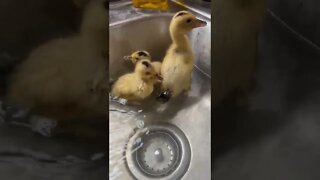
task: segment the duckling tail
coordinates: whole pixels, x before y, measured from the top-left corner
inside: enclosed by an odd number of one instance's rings
[[[166,103],[167,102],[171,99],[172,95],[172,92],[170,90],[166,90],[162,92],[156,99],[158,101],[162,103]]]

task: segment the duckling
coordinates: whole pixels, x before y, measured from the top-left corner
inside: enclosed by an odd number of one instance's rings
[[[80,32],[70,37],[54,39],[34,49],[26,60],[21,63],[15,70],[10,80],[9,90],[7,96],[7,101],[16,106],[25,109],[29,109],[32,113],[45,116],[59,120],[88,117],[107,116],[108,114],[106,110],[108,104],[106,100],[107,94],[107,61],[106,57],[107,37],[107,18],[106,14],[107,0],[73,0],[76,4],[84,8]]]
[[[151,57],[150,53],[146,52],[148,51],[142,50],[137,51],[133,52],[130,56],[124,56],[124,60],[128,60],[130,61],[134,64],[135,64],[139,61],[143,59],[147,59],[151,61]],[[162,63],[158,61],[152,61],[151,63],[152,65],[155,69],[157,73],[161,75],[161,67]]]
[[[180,11],[174,15],[172,19],[169,27],[172,43],[167,51],[162,63],[161,69],[161,73],[163,77],[162,88],[163,92],[156,99],[161,102],[167,102],[171,97],[175,97],[185,90],[188,91],[191,87],[191,75],[193,68],[194,55],[188,39],[187,35],[192,29],[206,26],[206,22],[196,18],[193,14],[187,11]]]
[[[160,82],[161,82],[162,78],[156,71],[152,64],[150,60],[146,59],[142,59],[144,60],[137,61],[136,64],[134,72],[126,74],[122,76],[114,83],[111,94],[118,97],[125,99],[129,102],[131,102],[140,101],[145,99],[150,96],[154,89],[154,85]]]

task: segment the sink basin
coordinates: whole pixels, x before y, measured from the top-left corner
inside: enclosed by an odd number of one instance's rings
[[[192,12],[200,19],[207,21],[207,26],[203,28],[194,29],[189,35],[195,54],[195,63],[192,78],[192,86],[187,95],[180,96],[163,105],[155,100],[157,93],[157,88],[148,101],[140,105],[122,105],[109,99],[110,142],[109,147],[110,168],[109,171],[111,179],[117,177],[122,180],[131,179],[177,179],[192,180],[196,179],[207,180],[211,179],[210,157],[211,153],[211,58],[211,18],[209,13],[177,4],[173,2],[169,5],[170,9],[164,12],[136,9],[128,2],[114,4],[110,2],[109,21],[109,75],[110,79],[115,79],[127,72],[131,72],[134,68],[132,64],[123,60],[123,56],[131,54],[134,50],[146,50],[151,53],[152,59],[162,61],[166,51],[171,42],[169,34],[169,24],[172,17],[177,11],[184,10],[188,10]],[[171,155],[166,165],[156,163],[151,157],[147,157],[150,149],[157,146],[161,146],[160,142],[167,145],[164,149],[155,150],[155,158],[160,157],[159,154],[163,153],[162,161],[166,160],[166,155]],[[117,153],[121,163],[116,168],[118,173],[115,172],[115,167],[112,167],[117,148],[126,150]],[[115,127],[121,127],[121,132],[113,133]],[[140,148],[135,145],[137,139],[142,142]],[[139,155],[145,156],[145,159],[135,163],[132,161],[139,161]],[[118,136],[125,136],[120,143]],[[125,132],[124,128],[133,130]],[[145,154],[143,155],[142,149],[144,149]],[[150,147],[149,151],[146,147]]]

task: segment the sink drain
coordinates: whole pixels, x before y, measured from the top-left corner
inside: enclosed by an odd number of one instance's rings
[[[137,164],[141,169],[145,173],[152,176],[157,177],[161,177],[165,176],[171,172],[169,171],[174,171],[177,163],[180,158],[180,148],[175,139],[169,134],[165,132],[159,131],[155,131],[141,138],[144,145],[134,155],[137,157],[134,157]]]
[[[127,160],[127,164],[129,169],[136,179],[142,180],[147,179],[152,179],[173,180],[180,179],[184,175],[188,168],[190,163],[191,154],[190,147],[189,143],[183,132],[175,126],[168,124],[160,124],[158,125],[151,125],[147,127],[149,131],[149,134],[139,132],[133,136],[128,144],[126,155]],[[138,145],[134,143],[137,139],[143,143],[141,147],[137,149]]]

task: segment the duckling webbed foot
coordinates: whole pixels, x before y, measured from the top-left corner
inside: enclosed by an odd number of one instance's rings
[[[167,102],[171,99],[172,95],[172,91],[168,90],[166,90],[162,92],[156,99],[158,101],[162,103],[166,103]]]

